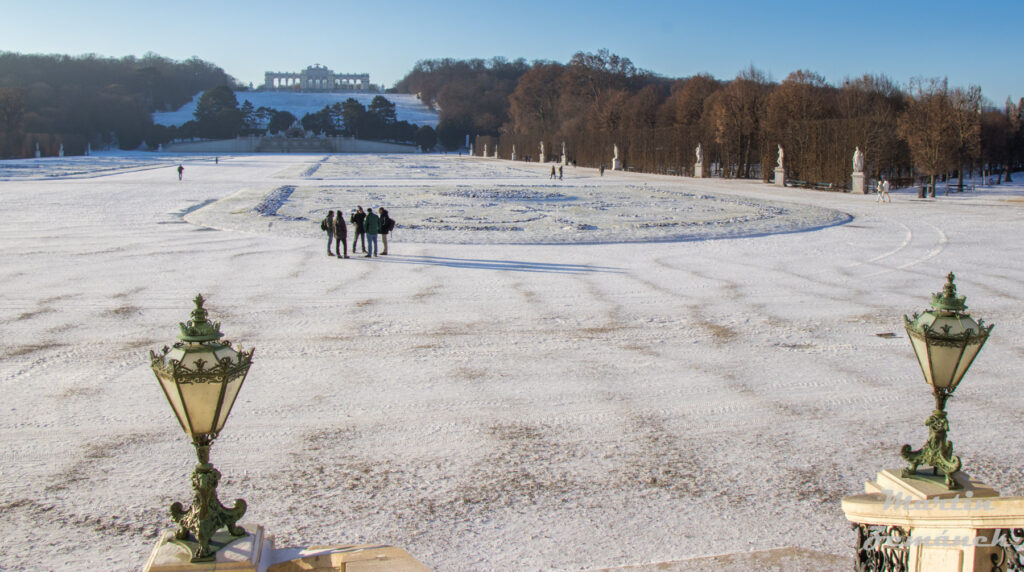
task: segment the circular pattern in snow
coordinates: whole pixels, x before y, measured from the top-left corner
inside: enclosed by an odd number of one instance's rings
[[[803,231],[847,222],[851,217],[838,211],[808,205],[778,204],[721,193],[692,192],[707,185],[683,178],[643,183],[624,175],[601,177],[592,169],[572,170],[566,180],[551,180],[543,172],[545,165],[436,156],[373,155],[317,157],[314,170],[298,164],[276,175],[289,183],[246,190],[188,215],[189,222],[212,227],[293,236],[322,236],[319,223],[329,210],[353,213],[357,205],[367,208],[386,207],[397,223],[393,238],[402,242],[471,244],[571,244],[706,240]]]

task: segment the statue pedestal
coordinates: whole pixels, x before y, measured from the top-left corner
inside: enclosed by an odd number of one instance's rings
[[[706,173],[703,162],[696,162],[694,166],[694,178],[706,178]]]
[[[518,160],[517,158],[517,154],[514,150],[511,155],[511,160],[514,161]]]
[[[539,163],[545,163],[546,161],[546,157],[544,153],[542,151],[539,155]]]
[[[865,178],[863,172],[854,172],[852,175],[852,188],[851,192],[855,194],[866,194],[865,183]]]
[[[785,169],[782,167],[776,167],[774,171],[774,175],[775,177],[774,181],[774,185],[780,187],[785,187]]]
[[[560,159],[560,164],[564,166],[567,166],[568,164],[567,156],[563,154]]]
[[[611,169],[614,171],[621,171],[622,169],[622,163],[621,159],[617,158],[613,158],[611,164]]]
[[[377,544],[320,546],[274,549],[272,537],[266,536],[261,525],[245,525],[246,530],[255,532],[239,537],[231,537],[225,530],[214,535],[214,542],[226,544],[216,552],[216,561],[196,563],[190,562],[191,553],[184,543],[174,540],[174,529],[164,531],[143,568],[144,572],[265,572],[338,571],[370,570],[382,572],[430,572],[428,568],[400,548]]]
[[[940,572],[992,570],[994,559],[1005,555],[999,543],[1005,540],[1015,551],[1020,549],[1020,540],[1009,535],[1008,530],[1024,526],[1024,497],[1000,497],[997,491],[961,472],[954,473],[954,478],[963,488],[951,491],[944,485],[944,477],[922,472],[903,478],[900,470],[882,470],[875,481],[866,483],[866,494],[843,497],[842,508],[846,517],[854,526],[859,537],[856,544],[859,563],[884,560],[902,563],[899,569]]]

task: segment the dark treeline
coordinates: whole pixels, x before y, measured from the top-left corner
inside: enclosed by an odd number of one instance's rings
[[[448,59],[420,61],[395,87],[396,92],[418,94],[424,104],[438,108],[441,114],[436,136],[443,145],[451,150],[464,145],[465,135],[499,135],[509,116],[510,97],[516,88],[519,78],[531,68],[523,58],[510,62],[502,58],[494,58],[487,61],[481,59],[461,60]]]
[[[377,95],[366,107],[353,97],[326,107],[316,112],[305,114],[300,120],[290,112],[262,106],[257,108],[247,99],[239,105],[236,94],[225,85],[201,93],[194,114],[195,118],[178,127],[163,127],[167,137],[177,139],[227,139],[242,135],[282,135],[288,137],[305,137],[308,133],[316,135],[355,137],[360,139],[414,143],[426,150],[433,149],[437,142],[434,130],[428,126],[419,127],[404,120],[398,121],[395,104],[383,96]]]
[[[788,178],[809,183],[829,183],[842,189],[849,185],[854,148],[859,147],[865,154],[865,173],[870,179],[883,176],[908,185],[915,175],[929,178],[976,169],[1004,172],[1020,165],[1024,157],[1021,103],[1008,102],[1002,109],[984,105],[979,88],[950,88],[944,80],[913,80],[905,89],[883,76],[866,75],[833,87],[815,72],[795,71],[778,84],[751,66],[727,82],[702,74],[683,79],[667,79],[636,68],[629,60],[603,50],[596,53],[576,53],[567,64],[501,60],[433,60],[420,63],[396,86],[399,91],[418,93],[424,102],[440,108],[439,139],[450,150],[462,145],[467,134],[475,140],[478,154],[485,143],[508,159],[515,144],[518,158],[538,159],[540,142],[544,141],[547,160],[557,160],[564,141],[569,159],[585,166],[610,165],[613,145],[618,145],[625,167],[646,172],[692,174],[698,143],[717,177],[772,178],[779,145],[783,147]]]
[[[154,145],[166,136],[165,130],[152,124],[151,112],[177,109],[201,91],[220,85],[234,85],[235,81],[220,68],[197,58],[179,62],[153,54],[141,57],[107,58],[97,56],[33,55],[0,52],[0,157],[31,156],[37,142],[46,156],[56,154],[58,145],[63,144],[68,154],[81,154],[87,145],[104,146],[115,144],[124,149],[135,149],[144,141]]]

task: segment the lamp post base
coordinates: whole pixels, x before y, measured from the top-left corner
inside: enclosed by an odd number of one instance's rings
[[[949,426],[945,411],[936,409],[930,417],[926,420],[925,424],[929,429],[929,439],[922,448],[915,451],[911,449],[910,445],[904,445],[901,450],[901,455],[911,466],[902,470],[902,477],[916,476],[918,465],[928,465],[933,467],[933,476],[941,471],[945,476],[946,486],[951,490],[957,490],[962,487],[953,476],[962,466],[961,459],[953,454],[953,443],[947,440]]]
[[[211,540],[220,529],[226,527],[229,534],[236,537],[246,534],[245,529],[235,524],[245,515],[247,507],[245,500],[236,499],[234,506],[230,509],[222,505],[217,497],[216,488],[221,476],[220,472],[209,463],[209,450],[212,438],[194,442],[200,462],[196,466],[191,477],[194,494],[192,505],[186,511],[180,502],[173,503],[170,508],[172,519],[180,526],[175,536],[178,541],[192,540],[195,544],[192,562],[207,562],[215,560],[216,546],[211,546]]]
[[[182,572],[218,570],[237,572],[254,572],[265,569],[272,552],[272,541],[264,535],[264,530],[261,525],[250,527],[253,532],[239,536],[234,536],[225,531],[216,532],[209,543],[218,548],[211,560],[199,563],[193,561],[192,557],[197,547],[197,542],[177,539],[177,531],[173,529],[165,529],[152,551],[143,569],[146,572]]]

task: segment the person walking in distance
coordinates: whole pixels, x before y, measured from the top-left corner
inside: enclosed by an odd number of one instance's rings
[[[333,256],[331,248],[334,236],[334,230],[335,226],[334,221],[334,211],[330,210],[326,218],[321,223],[321,229],[327,232],[327,252],[328,256]],[[341,214],[339,210],[339,219]]]
[[[552,165],[549,179],[555,179],[556,175],[556,167],[553,165]]]
[[[354,226],[355,235],[352,244],[352,248],[354,255],[357,251],[357,243],[358,245],[361,237],[362,239],[362,252],[366,254],[366,241],[364,223],[366,216],[361,206],[357,206],[357,210],[352,215],[350,221]]]
[[[390,217],[388,211],[383,207],[379,207],[378,211],[380,222],[380,232],[383,248],[382,255],[388,255],[388,235],[393,227],[394,223]]]
[[[558,180],[563,180],[563,166],[559,165],[558,168]]]
[[[879,199],[883,202],[887,202],[891,203],[891,199],[889,193],[891,187],[890,183],[887,179],[883,178],[879,185]]]
[[[338,258],[349,258],[347,251],[347,226],[343,215],[343,211],[339,209],[334,220],[335,253]]]
[[[366,237],[366,242],[369,248],[365,257],[377,256],[377,237],[380,227],[380,218],[374,213],[372,208],[368,208],[363,224]]]
[[[183,165],[179,164],[177,168],[178,178],[179,176],[179,181],[182,180],[182,177],[184,169]]]

